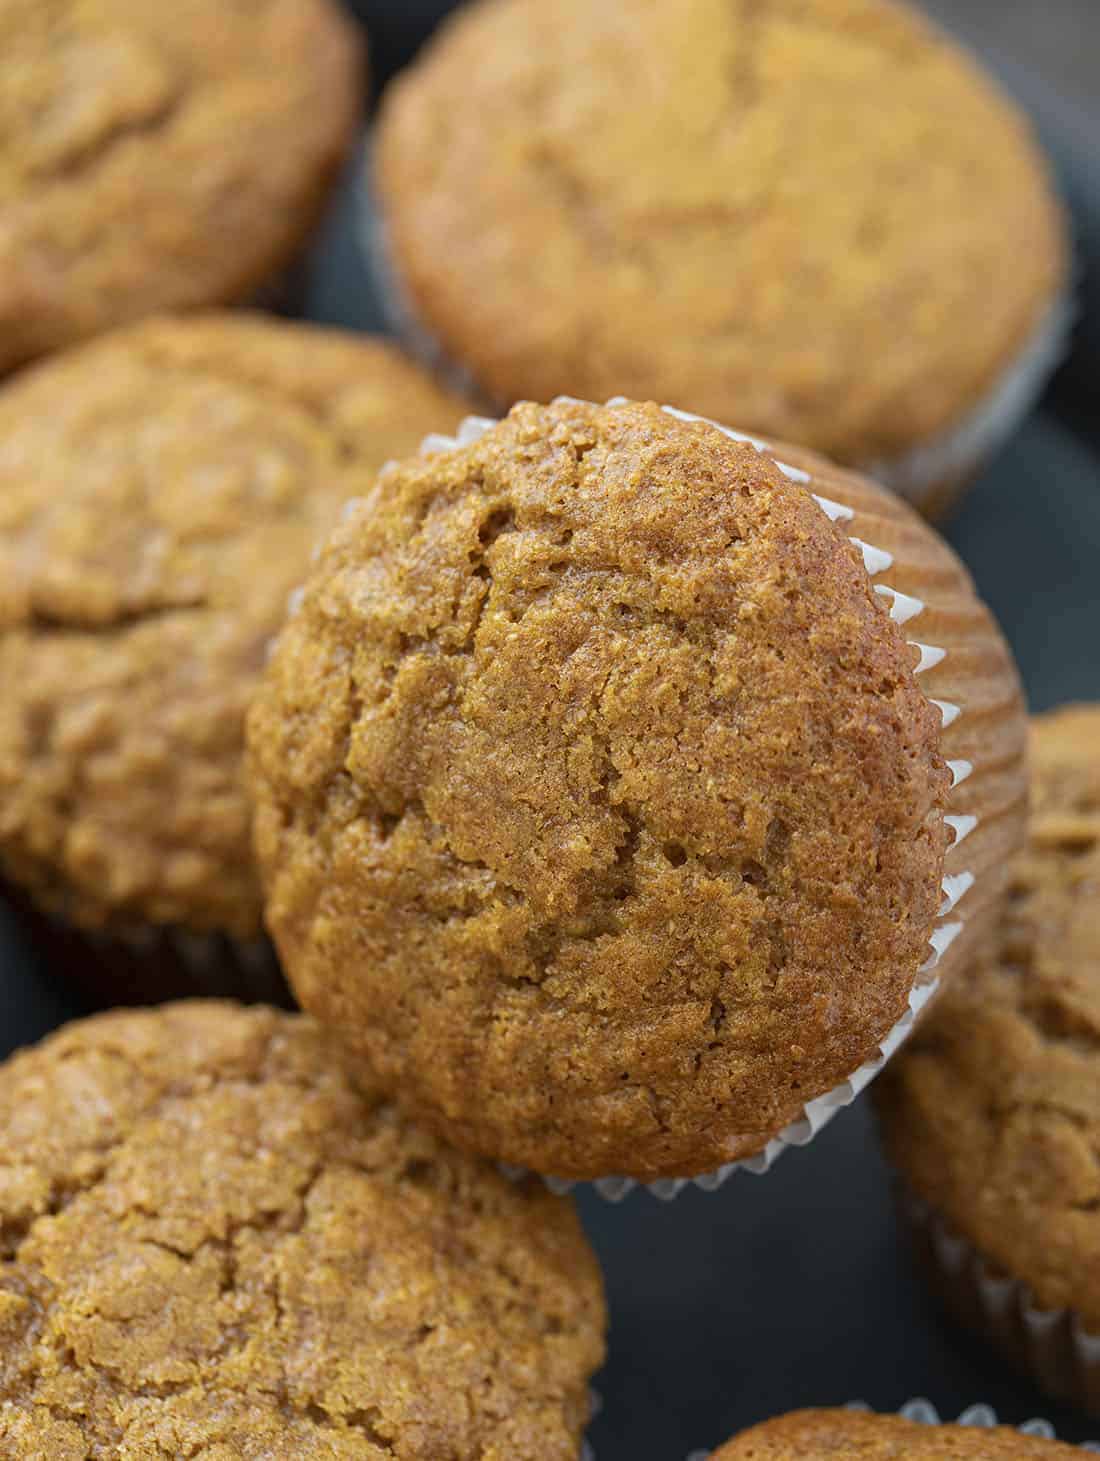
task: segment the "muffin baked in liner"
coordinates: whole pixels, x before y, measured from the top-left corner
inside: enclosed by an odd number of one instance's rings
[[[1027,846],[1012,863],[1006,903],[989,939],[876,1093],[879,1122],[888,1154],[900,1176],[899,1205],[923,1268],[943,1303],[966,1326],[987,1339],[1049,1393],[1100,1415],[1100,1330],[1095,1283],[1098,1235],[1095,1133],[1100,1101],[1096,1046],[1097,990],[1100,985],[1100,924],[1097,920],[1100,823],[1100,706],[1068,706],[1034,718],[1032,734],[1032,813]]]
[[[992,458],[1010,441],[1041,399],[1047,383],[1068,352],[1075,312],[1072,293],[1067,287],[1040,318],[1033,333],[1016,358],[982,399],[968,408],[949,430],[896,456],[859,462],[852,470],[863,472],[909,501],[927,517],[934,520],[945,514]],[[415,358],[442,376],[455,390],[477,399],[480,389],[471,371],[453,359],[417,313],[388,242],[385,221],[369,184],[370,148],[360,176],[359,234],[389,326]],[[505,403],[489,402],[490,409]]]
[[[944,822],[951,842],[944,860],[940,904],[923,963],[914,970],[906,1010],[878,1039],[875,1050],[838,1085],[804,1102],[798,1118],[778,1131],[756,1151],[691,1179],[706,1190],[717,1186],[739,1167],[762,1173],[788,1146],[805,1144],[867,1085],[905,1038],[942,979],[951,977],[983,930],[1000,895],[1005,858],[1019,840],[1022,825],[1024,724],[1017,678],[1003,640],[957,561],[922,522],[886,492],[795,448],[778,447],[707,422],[700,424],[760,454],[788,480],[813,494],[822,513],[842,530],[858,549],[882,613],[903,629],[912,651],[912,671],[942,726],[938,740],[952,782]],[[428,457],[475,442],[496,423],[487,418],[467,418],[455,437],[430,436],[422,449]],[[595,1173],[595,1184],[602,1196],[616,1201],[637,1184],[632,1177]],[[644,1184],[662,1199],[675,1196],[689,1178],[669,1175]],[[556,1180],[551,1170],[543,1175],[554,1190],[566,1190],[573,1180]],[[699,418],[665,407],[665,415],[699,425]],[[564,398],[554,405],[567,410],[574,404]]]
[[[616,390],[636,399],[664,399],[777,440],[798,441],[906,493],[930,514],[941,510],[1032,403],[1065,341],[1069,249],[1064,212],[1026,117],[961,47],[913,6],[888,0],[808,0],[795,8],[778,0],[686,0],[674,7],[619,0],[594,7],[572,0],[550,13],[535,0],[484,0],[445,23],[384,99],[372,149],[374,187],[397,275],[393,306],[420,319],[457,365],[467,368],[494,409],[563,392],[597,400]]]
[[[0,390],[0,668],[6,687],[0,710],[0,871],[9,897],[32,922],[36,943],[47,958],[116,1002],[218,993],[285,1003],[286,988],[262,927],[260,889],[252,867],[242,767],[244,718],[268,639],[281,624],[287,592],[307,566],[312,548],[337,519],[342,501],[394,451],[411,450],[428,427],[462,407],[389,343],[239,313],[152,319],[80,346],[19,375]]]
[[[897,1415],[903,1419],[920,1425],[937,1426],[949,1424],[968,1428],[993,1429],[1003,1425],[993,1407],[983,1403],[971,1405],[953,1421],[943,1416],[931,1402],[923,1398],[914,1398],[899,1408]],[[1051,1422],[1036,1417],[1015,1428],[1021,1436],[1045,1440],[1058,1440],[1057,1434]],[[711,1456],[721,1456],[721,1447],[714,1453],[702,1450],[691,1452],[686,1461],[708,1461]],[[1100,1451],[1100,1442],[1085,1442],[1078,1448],[1087,1452]],[[870,1409],[861,1402],[854,1402],[845,1408],[862,1412]]]
[[[813,494],[826,516],[847,530],[892,620],[905,626],[918,655],[917,670],[925,687],[953,698],[933,699],[944,721],[943,743],[953,781],[951,810],[944,819],[956,834],[944,864],[943,899],[925,963],[919,967],[906,1011],[882,1041],[877,1054],[854,1071],[844,1082],[806,1104],[801,1118],[781,1130],[759,1154],[690,1179],[668,1178],[642,1184],[653,1196],[670,1201],[689,1183],[705,1191],[716,1190],[737,1170],[762,1175],[788,1148],[805,1146],[842,1110],[853,1103],[905,1041],[944,980],[955,972],[976,934],[966,923],[975,914],[984,923],[996,903],[996,892],[971,892],[980,878],[996,887],[998,861],[1018,830],[1021,811],[1018,783],[1013,796],[1013,742],[1011,724],[1016,695],[1009,681],[1004,701],[982,707],[980,722],[951,731],[964,715],[970,678],[964,670],[956,681],[948,658],[961,652],[968,660],[973,652],[964,637],[966,620],[923,599],[919,593],[938,586],[912,537],[878,512],[882,495],[871,492],[855,477],[787,444],[777,446],[716,423],[707,423],[775,460],[783,474],[812,490],[820,486],[833,495]],[[430,436],[421,449],[428,454],[469,443],[494,424],[492,418],[469,417],[454,437]],[[605,1200],[620,1201],[638,1184],[633,1178],[607,1175],[592,1184]],[[997,788],[992,813],[982,810],[983,780]],[[571,1191],[574,1181],[547,1176],[546,1183],[555,1192]],[[666,405],[662,410],[687,420],[701,419]],[[1002,735],[1008,755],[1002,763],[994,747]],[[625,398],[613,398],[607,405],[625,404]],[[1006,767],[1010,768],[1006,786],[1000,784]],[[522,1177],[523,1168],[505,1169]],[[968,791],[955,791],[970,781]]]

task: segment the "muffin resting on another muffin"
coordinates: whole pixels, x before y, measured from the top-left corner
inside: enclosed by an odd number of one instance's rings
[[[650,405],[591,406],[562,399],[547,408],[524,404],[468,445],[395,466],[330,543],[280,641],[249,722],[258,854],[269,892],[268,920],[298,998],[364,1055],[402,1100],[462,1146],[561,1177],[688,1177],[761,1152],[817,1099],[880,1055],[938,952],[979,932],[1021,824],[1023,719],[1012,661],[960,564],[930,530],[887,493],[793,449],[769,449]]]
[[[575,1461],[588,1412],[587,1379],[603,1358],[604,1309],[598,1268],[570,1205],[537,1187],[520,1188],[406,1122],[345,1068],[338,1051],[312,1021],[263,1009],[197,1002],[146,1012],[102,1016],[70,1026],[0,1068],[0,1453],[14,1461],[204,1455],[249,1458],[486,1458]]]

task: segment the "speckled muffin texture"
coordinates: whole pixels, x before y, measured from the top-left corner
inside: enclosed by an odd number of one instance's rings
[[[249,938],[260,932],[260,891],[253,865],[242,763],[245,712],[270,639],[284,619],[286,600],[345,503],[390,455],[413,450],[426,429],[453,421],[458,406],[387,343],[237,315],[146,322],[43,363],[0,391],[0,828],[0,869],[36,903],[84,927],[176,924]]]
[[[355,132],[364,59],[355,29],[332,0],[185,0],[169,5],[137,0],[0,0],[0,33],[4,38],[4,65],[0,93],[0,371],[156,310],[220,304],[249,298],[294,258],[312,227]]]
[[[1035,719],[1033,738],[1033,805],[1029,846],[1014,865],[1004,920],[968,978],[957,983],[879,1087],[879,1112],[889,1153],[910,1186],[1000,1271],[1025,1282],[1042,1309],[1074,1308],[1090,1332],[1100,1331],[1100,1173],[1096,1153],[1100,1116],[1100,706],[1074,706]]]
[[[707,424],[678,420],[652,405],[603,408],[563,400],[547,408],[524,404],[470,447],[400,464],[332,540],[280,642],[248,723],[258,852],[269,896],[267,919],[301,1004],[339,1029],[408,1103],[462,1145],[554,1175],[692,1175],[750,1153],[871,1055],[905,1009],[940,905],[948,832],[941,718],[914,677],[916,653],[885,610],[857,551],[809,494],[767,457]],[[848,481],[954,594],[955,632],[982,616],[958,561],[903,506],[867,484]],[[1019,695],[1002,646],[985,624],[973,656],[993,701]],[[1001,771],[1014,799],[1014,734],[1010,726]],[[819,462],[833,497],[846,482]]]
[[[437,1461],[568,1461],[577,1457],[588,1408],[586,1381],[603,1357],[604,1308],[599,1270],[570,1205],[533,1186],[519,1187],[405,1121],[347,1070],[326,1036],[309,1019],[224,1003],[192,1002],[148,1012],[114,1013],[73,1025],[0,1067],[0,1451],[12,1461],[207,1457],[236,1461],[292,1456],[303,1461]]]
[[[824,1461],[824,1457],[847,1461],[862,1457],[869,1461],[982,1461],[1048,1461],[1080,1455],[1074,1447],[1059,1442],[1027,1435],[1004,1427],[990,1428],[950,1425],[924,1425],[899,1417],[837,1409],[802,1411],[774,1419],[743,1433],[713,1454],[712,1461]]]
[[[387,95],[378,132],[375,173],[391,257],[416,315],[494,401],[547,400],[560,391],[601,400],[617,393],[666,401],[862,464],[891,458],[944,432],[986,395],[1026,345],[1065,280],[1067,254],[1060,214],[1026,124],[969,61],[914,11],[886,0],[613,0],[609,1],[482,0],[462,11]]]

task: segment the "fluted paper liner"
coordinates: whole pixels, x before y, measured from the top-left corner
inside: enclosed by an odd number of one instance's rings
[[[943,1417],[932,1403],[924,1398],[915,1398],[902,1405],[897,1414],[908,1421],[934,1426],[949,1424],[979,1428],[993,1428],[1003,1424],[992,1406],[982,1403],[971,1405],[953,1421]],[[1041,1418],[1033,1418],[1015,1428],[1023,1435],[1052,1440],[1058,1439],[1056,1430],[1050,1422]],[[709,1461],[710,1452],[699,1450],[689,1454],[685,1461]],[[1089,1452],[1100,1452],[1100,1441],[1082,1443],[1080,1449]],[[857,1400],[844,1408],[868,1410],[872,1408]]]
[[[882,489],[803,450],[772,444],[666,405],[662,409],[676,418],[707,424],[769,457],[788,478],[808,488],[821,508],[858,549],[885,612],[904,629],[914,652],[914,669],[929,700],[939,709],[943,724],[941,749],[954,778],[946,821],[956,834],[945,858],[942,902],[925,961],[917,972],[905,1013],[879,1043],[877,1053],[831,1090],[806,1103],[801,1117],[779,1132],[759,1153],[692,1178],[664,1178],[643,1185],[659,1199],[673,1199],[689,1182],[704,1190],[715,1190],[737,1169],[763,1174],[788,1147],[807,1145],[842,1108],[851,1104],[903,1043],[943,980],[967,962],[1003,892],[1005,864],[1022,836],[1025,722],[1018,684],[1004,641],[961,565],[930,529]],[[450,451],[474,442],[496,423],[493,417],[469,416],[452,436],[430,434],[421,445],[424,454]],[[592,1183],[603,1198],[616,1202],[639,1184],[632,1178],[608,1174]],[[568,1191],[577,1183],[544,1174],[543,1181],[556,1194]],[[620,396],[607,402],[609,408],[626,403]],[[503,1166],[508,1175],[519,1175],[520,1169]]]
[[[903,497],[929,517],[939,517],[1016,431],[1037,405],[1051,376],[1068,352],[1075,310],[1071,291],[1067,288],[1045,308],[1019,354],[989,389],[949,430],[896,456],[861,463],[858,468]],[[483,395],[470,371],[450,356],[416,311],[389,243],[385,222],[371,192],[369,152],[361,173],[358,237],[370,268],[389,328],[421,362],[441,376],[450,387],[475,399]]]
[[[899,1190],[899,1202],[921,1263],[942,1303],[965,1327],[981,1335],[1052,1397],[1069,1402],[1095,1416],[1100,1416],[1100,1334],[1089,1333],[1073,1309],[1045,1310],[1037,1304],[1026,1283],[997,1271],[969,1241],[959,1233],[931,1206],[902,1185]]]

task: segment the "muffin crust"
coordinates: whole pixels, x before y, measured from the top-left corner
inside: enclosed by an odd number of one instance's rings
[[[1041,1308],[1077,1310],[1090,1333],[1100,1329],[1100,998],[1100,706],[1075,706],[1035,718],[1033,734],[1033,804],[1029,846],[1013,866],[1004,920],[966,980],[958,980],[878,1087],[878,1108],[889,1154],[912,1188],[1000,1270],[1027,1283]]]
[[[0,32],[4,37],[4,82],[0,110],[0,371],[156,310],[221,304],[249,298],[294,256],[311,229],[354,134],[362,61],[356,30],[331,0],[184,0],[170,5],[138,0],[0,0]]]
[[[587,1415],[586,1379],[602,1360],[604,1311],[599,1271],[571,1206],[533,1185],[522,1189],[409,1124],[348,1073],[328,1038],[308,1019],[227,1004],[194,1002],[150,1012],[105,1015],[73,1025],[0,1068],[0,1451],[10,1459],[142,1461],[202,1455],[237,1461],[283,1456],[309,1461],[432,1461],[444,1455],[465,1461],[575,1461]]]
[[[712,1461],[843,1461],[957,1461],[997,1461],[1053,1461],[1079,1454],[1073,1447],[1054,1441],[1023,1435],[1012,1429],[920,1424],[897,1416],[838,1410],[805,1410],[771,1420],[744,1433],[714,1453]]]
[[[386,457],[413,450],[425,431],[452,422],[461,407],[386,343],[252,318],[214,315],[143,323],[43,364],[0,391],[0,747],[0,868],[40,904],[86,926],[176,923],[248,937],[260,930],[260,894],[250,852],[249,816],[241,770],[245,712],[266,651],[317,542]]]
[[[858,553],[807,492],[750,447],[646,405],[605,409],[562,400],[547,408],[523,405],[474,445],[388,470],[363,508],[334,536],[279,644],[249,721],[257,849],[269,893],[268,922],[299,1000],[342,1033],[406,1102],[460,1145],[557,1175],[690,1175],[757,1150],[804,1105],[858,1068],[903,1013],[942,897],[948,771],[939,750],[940,718],[913,678],[915,652],[880,605]]]
[[[483,0],[462,10],[387,94],[379,127],[376,179],[393,261],[416,314],[497,405],[567,392],[601,401],[614,393],[663,400],[861,465],[896,456],[952,427],[981,400],[1027,343],[1065,279],[1067,252],[1060,213],[1026,123],[967,58],[913,10],[888,0],[610,0],[606,1]]]

